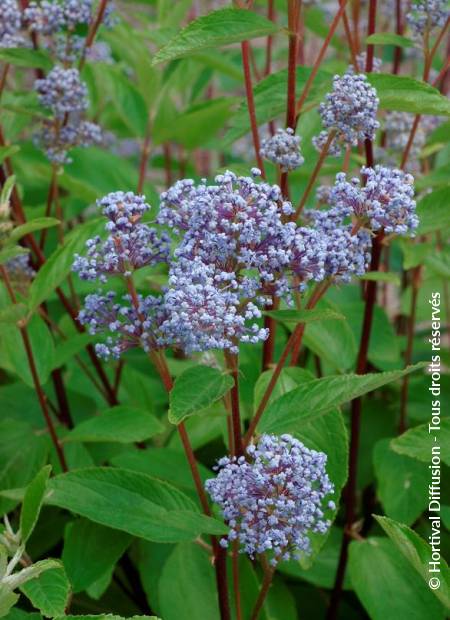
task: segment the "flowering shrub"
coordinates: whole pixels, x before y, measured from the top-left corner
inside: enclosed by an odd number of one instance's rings
[[[134,2],[102,0],[0,0],[0,517],[0,616],[12,620],[41,618],[199,620],[384,619],[443,620],[450,608],[448,567],[444,559],[449,502],[445,483],[449,426],[443,408],[448,391],[449,251],[449,120],[448,5],[445,1],[283,2]]]

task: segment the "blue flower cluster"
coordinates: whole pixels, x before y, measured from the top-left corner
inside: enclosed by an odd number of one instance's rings
[[[241,552],[248,553],[252,559],[257,554],[269,552],[271,556],[271,564],[276,566],[279,561],[286,560],[310,553],[311,547],[309,536],[312,532],[326,533],[331,523],[325,516],[324,499],[335,491],[326,471],[327,454],[309,449],[291,435],[285,434],[279,437],[274,435],[262,435],[257,444],[248,446],[246,456],[220,459],[216,468],[219,472],[216,478],[205,481],[205,487],[213,502],[219,505],[224,518],[230,528],[228,538],[222,539],[221,544],[227,548],[229,541],[238,540],[241,546]],[[326,507],[332,511],[335,507],[334,501],[329,500]]]
[[[26,43],[20,34],[21,24],[21,12],[16,0],[3,0],[0,4],[0,48],[10,48],[21,47]]]
[[[379,123],[376,119],[379,101],[376,91],[368,82],[366,76],[349,71],[342,76],[336,75],[333,80],[333,91],[326,95],[325,102],[320,103],[319,110],[325,129],[313,142],[317,149],[321,150],[331,131],[336,132],[332,145],[333,149],[329,154],[337,154],[340,145],[347,145],[356,146],[361,141],[374,138],[376,131],[379,127]]]
[[[141,222],[142,215],[151,207],[145,202],[145,197],[123,192],[108,193],[97,205],[102,208],[102,212],[109,220],[106,226],[108,236],[103,242],[99,236],[87,241],[87,257],[76,255],[73,268],[83,280],[106,282],[108,276],[118,275],[126,278],[131,276],[134,271],[148,265],[167,261],[169,256],[169,238],[165,233],[158,235],[156,230]],[[96,345],[97,354],[106,359],[112,357],[117,358],[128,348],[140,346],[147,351],[162,344],[159,326],[165,317],[162,307],[162,299],[152,296],[138,297],[138,305],[127,295],[119,302],[115,300],[115,292],[87,295],[84,308],[79,315],[79,321],[88,327],[88,331],[93,334],[109,332],[106,342]]]
[[[85,147],[102,143],[102,133],[98,125],[83,119],[82,115],[88,107],[87,88],[81,80],[79,72],[75,67],[66,69],[60,66],[55,66],[46,78],[36,80],[35,88],[39,96],[40,103],[51,110],[52,118],[43,120],[40,130],[35,137],[36,142],[44,148],[50,161],[59,165],[70,162],[67,151],[76,146],[81,146]]]
[[[407,22],[416,38],[422,38],[437,28],[443,27],[449,15],[449,9],[447,0],[417,0],[412,3],[406,16]]]
[[[281,172],[287,172],[295,169],[303,165],[304,159],[300,151],[300,136],[295,135],[293,128],[278,129],[274,136],[263,140],[261,144],[260,153],[262,157],[281,167]]]
[[[169,289],[166,295],[167,311],[170,316],[166,326],[178,345],[188,351],[203,351],[208,348],[224,348],[235,352],[239,341],[254,342],[265,339],[269,335],[254,322],[247,327],[247,322],[260,317],[270,295],[287,295],[292,287],[291,276],[296,275],[295,287],[302,289],[309,280],[319,281],[324,278],[325,242],[321,235],[315,231],[299,227],[293,222],[286,221],[293,212],[292,205],[284,200],[279,187],[257,182],[252,177],[240,177],[228,171],[216,177],[214,185],[196,184],[190,179],[180,181],[162,195],[159,222],[182,234],[169,274]],[[253,169],[254,176],[259,176],[259,170]]]
[[[131,348],[140,347],[147,352],[158,347],[162,344],[161,336],[158,329],[165,316],[161,304],[161,298],[153,296],[142,297],[138,296],[137,308],[129,295],[124,295],[120,301],[116,301],[116,294],[110,291],[105,294],[101,293],[91,294],[86,297],[84,307],[78,315],[78,319],[81,324],[86,326],[90,334],[108,334],[104,342],[95,344],[95,349],[98,356],[106,360],[111,358],[118,359],[127,350]]]
[[[345,173],[339,173],[336,177],[336,182],[330,193],[330,204],[334,206],[338,212],[348,216],[355,216],[361,224],[375,231],[383,230],[387,233],[413,236],[419,222],[416,213],[416,204],[414,200],[414,179],[411,175],[399,170],[378,165],[373,168],[362,167],[361,172],[365,179],[365,185],[361,186],[359,179],[354,178],[347,182]]]
[[[83,112],[88,108],[87,89],[85,85],[81,80],[80,75],[77,69],[73,68],[66,69],[60,66],[55,66],[46,78],[36,80],[35,84],[35,88],[39,96],[39,100],[42,105],[50,109],[55,117],[60,120],[64,119],[65,115],[74,112]]]
[[[290,220],[293,210],[292,205],[284,200],[279,187],[254,180],[261,173],[254,168],[254,177],[240,177],[229,171],[217,176],[213,185],[186,179],[178,182],[161,195],[161,204],[158,223],[169,227],[177,238],[177,245],[169,261],[169,238],[140,222],[143,213],[149,208],[144,199],[131,193],[115,192],[98,202],[108,220],[106,241],[97,236],[87,242],[87,256],[75,256],[74,270],[84,279],[105,282],[112,275],[130,276],[136,269],[160,262],[169,262],[169,279],[158,306],[157,337],[151,341],[159,346],[176,346],[189,353],[222,348],[236,353],[240,342],[256,343],[267,338],[269,332],[257,322],[273,295],[289,300],[293,290],[303,290],[309,281],[320,282],[327,278],[346,282],[354,275],[361,275],[367,267],[371,244],[370,234],[362,229],[353,234],[352,225],[343,221],[348,213],[341,210],[334,219],[331,212],[318,211],[309,217],[310,225],[300,226]],[[92,304],[91,313],[81,315],[82,321],[91,321],[96,305]],[[100,325],[106,328],[115,322],[101,319],[95,327],[98,332]],[[118,306],[109,304],[109,312],[118,312]],[[121,350],[120,344],[108,354],[115,355]],[[122,313],[122,322],[131,315]]]
[[[169,255],[170,240],[166,234],[158,235],[156,230],[140,222],[142,215],[150,208],[143,196],[137,196],[130,192],[115,192],[104,197],[98,204],[102,209],[103,214],[109,219],[106,229],[109,233],[107,239],[103,241],[99,236],[87,241],[87,257],[76,255],[73,269],[85,280],[107,282],[107,276],[117,275],[130,276],[135,270],[151,264],[168,261]]]

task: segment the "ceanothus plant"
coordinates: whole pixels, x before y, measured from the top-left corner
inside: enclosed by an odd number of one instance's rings
[[[446,543],[445,484],[441,491],[442,518],[430,509],[428,493],[444,479],[444,449],[428,463],[429,446],[442,446],[449,426],[441,411],[449,381],[445,343],[449,309],[448,126],[448,5],[442,1],[377,0],[346,2],[236,0],[232,3],[105,0],[0,0],[0,466],[0,617],[96,620],[300,620],[383,619],[442,620],[448,613],[446,564],[439,555],[439,575],[428,568]],[[430,394],[430,380],[439,385],[440,395]]]

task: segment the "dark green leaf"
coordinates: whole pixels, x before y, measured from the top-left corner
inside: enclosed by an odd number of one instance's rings
[[[433,454],[437,456],[450,466],[450,418],[445,418],[441,420],[439,430],[429,430],[429,424],[427,423],[412,428],[396,438],[392,439],[391,444],[392,449],[399,454],[403,454],[425,462],[429,462]]]
[[[36,218],[14,228],[10,236],[10,240],[13,242],[17,242],[21,238],[26,235],[33,232],[55,226],[60,223],[58,219],[51,217],[39,217],[41,218]]]
[[[419,218],[419,227],[417,231],[417,235],[423,235],[434,231],[447,229],[450,225],[450,210],[448,207],[450,203],[450,187],[444,187],[427,194],[418,202],[417,209],[417,214]]]
[[[429,571],[429,562],[432,561],[430,545],[423,540],[417,533],[402,523],[399,523],[387,517],[374,515],[378,522],[400,552],[411,564],[428,585],[428,581],[433,574]],[[441,557],[440,574],[440,587],[436,589],[430,589],[441,601],[446,607],[450,609],[450,572],[447,563],[443,557]]]
[[[308,323],[317,321],[336,320],[344,320],[345,318],[343,315],[329,308],[323,309],[297,310],[290,309],[273,311],[267,311],[263,314],[270,316],[280,322],[289,325],[300,323]]]
[[[21,540],[25,543],[31,534],[37,522],[43,501],[48,480],[51,470],[51,466],[47,465],[42,469],[28,485],[26,489],[22,505],[20,517],[20,526]]]
[[[228,392],[233,385],[233,379],[228,375],[226,375],[215,369],[207,366],[200,365],[188,369],[179,376],[176,380],[173,389],[170,394],[170,400],[169,421],[174,424],[178,424],[186,418],[199,412],[218,400]]]
[[[85,590],[113,568],[133,539],[129,534],[113,530],[84,519],[79,519],[67,525],[64,538],[64,546],[62,556],[63,563],[74,593]]]
[[[98,415],[80,423],[64,438],[64,442],[112,442],[127,443],[143,441],[153,436],[162,432],[164,428],[157,418],[143,410],[126,406],[115,406],[113,408],[103,411]]]
[[[423,368],[424,364],[406,367],[406,369],[375,374],[331,376],[311,381],[295,389],[276,400],[268,407],[261,420],[259,427],[259,431],[280,433],[298,430],[305,421],[324,414],[332,409],[396,380],[410,373]]]
[[[220,534],[226,532],[225,526],[220,522],[200,514],[195,505],[187,496],[173,486],[144,474],[114,468],[89,468],[75,472],[71,472],[58,476],[50,481],[49,488],[48,502],[71,511],[102,525],[123,531],[154,542],[178,542],[195,539],[200,533],[209,533]]]
[[[21,587],[21,591],[42,614],[47,617],[51,617],[63,615],[69,598],[70,590],[70,585],[62,567],[48,570],[42,573],[39,577],[28,582]]]
[[[389,447],[390,439],[383,439],[375,445],[373,456],[375,472],[377,480],[377,493],[385,511],[388,516],[409,524],[414,523],[428,505],[429,469],[416,460],[396,453]]]
[[[398,620],[403,617],[412,620],[444,620],[444,615],[442,607],[429,588],[408,562],[398,551],[389,538],[370,538],[363,541],[353,541],[350,546],[349,555],[349,570],[352,584],[357,595],[372,620]]]

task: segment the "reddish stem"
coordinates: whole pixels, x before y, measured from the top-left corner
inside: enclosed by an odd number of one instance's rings
[[[302,212],[305,205],[312,189],[315,183],[319,173],[325,160],[332,142],[336,134],[336,130],[331,130],[325,143],[319,155],[319,158],[311,175],[309,179],[308,183],[293,217],[293,220],[297,220]]]
[[[29,368],[42,412],[54,447],[63,472],[68,471],[67,464],[65,458],[64,452],[60,443],[49,411],[47,405],[47,399],[39,378],[31,343],[26,326],[18,324],[19,329],[26,353]],[[4,266],[0,264],[0,273],[4,282],[12,304],[17,305],[17,300],[13,288],[12,288],[8,273]]]
[[[401,35],[403,34],[402,9],[401,0],[396,0],[395,5],[396,34]],[[394,56],[392,70],[393,75],[398,74],[403,54],[401,46],[396,46],[394,52]]]
[[[299,323],[291,334],[286,345],[274,370],[271,378],[262,398],[255,414],[251,421],[248,429],[244,437],[244,450],[250,442],[258,424],[262,416],[269,401],[278,379],[290,352],[294,348],[301,345],[301,341],[304,331],[304,323]],[[329,283],[320,283],[313,292],[306,306],[307,309],[312,309],[325,293],[329,286]]]
[[[79,71],[81,72],[84,66],[86,59],[87,52],[93,44],[99,28],[103,20],[107,6],[109,0],[100,0],[100,1],[96,17],[94,21],[91,25],[89,29],[84,48],[79,64]]]
[[[271,72],[272,57],[272,53],[273,35],[268,35],[266,43],[266,59],[264,72],[264,76],[268,76]],[[270,21],[275,21],[274,0],[268,0],[267,17]]]
[[[242,58],[246,95],[250,121],[251,130],[257,165],[261,172],[262,177],[265,178],[265,170],[263,161],[260,152],[260,143],[256,115],[251,76],[249,56],[249,41],[243,41],[241,44]]]
[[[230,397],[232,421],[233,441],[234,455],[239,456],[243,455],[243,451],[241,424],[239,398],[239,380],[238,357],[237,355],[225,351],[225,357],[227,364],[227,366],[233,379],[233,386],[230,391]]]
[[[275,570],[271,569],[267,571],[266,570],[263,581],[258,597],[251,615],[251,620],[257,620],[258,617],[262,609],[265,600],[272,582]]]
[[[417,311],[417,304],[420,285],[421,267],[419,266],[412,269],[411,290],[412,288],[411,297],[410,313],[408,318],[407,333],[407,344],[404,357],[405,366],[409,366],[412,362],[414,335]],[[407,414],[409,378],[407,374],[402,381],[400,407],[399,434],[405,432],[407,425]]]

